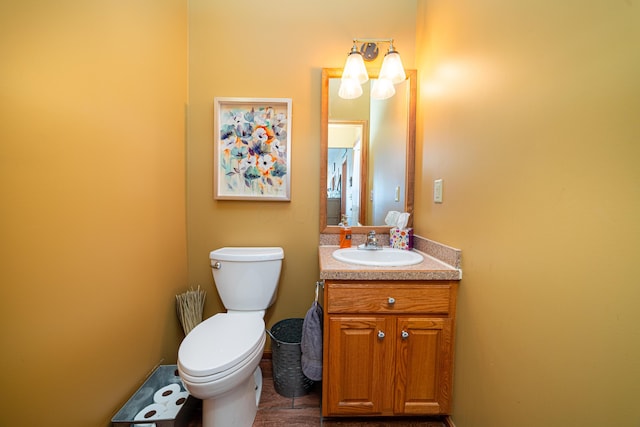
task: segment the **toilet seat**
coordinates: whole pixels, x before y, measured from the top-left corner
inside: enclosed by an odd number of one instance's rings
[[[211,381],[228,375],[244,365],[243,361],[252,357],[256,351],[262,351],[266,339],[264,319],[259,314],[247,313],[219,313],[207,319],[195,327],[185,338],[179,347],[178,362],[180,370],[195,382],[206,381]]]

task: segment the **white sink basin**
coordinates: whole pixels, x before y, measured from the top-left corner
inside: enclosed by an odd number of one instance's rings
[[[334,251],[332,255],[335,259],[346,263],[373,266],[405,266],[417,264],[423,261],[423,256],[416,252],[406,250],[391,248],[384,248],[381,250],[366,250],[354,248],[345,248]]]

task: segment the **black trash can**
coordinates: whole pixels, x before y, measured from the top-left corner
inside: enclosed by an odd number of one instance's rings
[[[302,371],[301,362],[301,343],[303,323],[304,319],[300,318],[283,319],[272,326],[271,331],[267,331],[272,339],[272,367],[275,391],[285,397],[296,397],[308,394],[314,382],[305,376]]]

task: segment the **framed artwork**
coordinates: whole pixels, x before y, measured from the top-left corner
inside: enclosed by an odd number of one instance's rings
[[[290,201],[291,108],[291,98],[228,98],[216,97],[214,108],[214,199],[231,200]]]

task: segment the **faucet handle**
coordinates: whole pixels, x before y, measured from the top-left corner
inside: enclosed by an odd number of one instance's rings
[[[367,239],[365,246],[367,248],[373,249],[377,249],[381,248],[378,242],[375,231],[373,230],[368,232]]]

